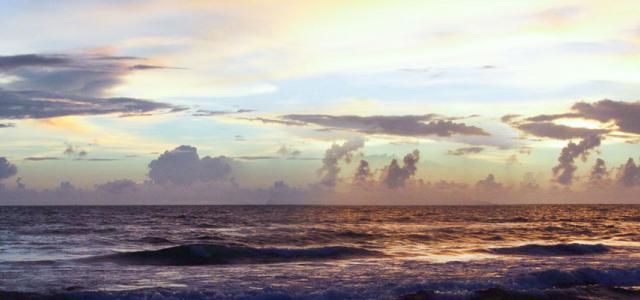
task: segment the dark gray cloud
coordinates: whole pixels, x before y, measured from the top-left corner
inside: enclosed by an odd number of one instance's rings
[[[102,192],[110,194],[120,194],[134,191],[138,190],[138,185],[134,181],[127,179],[119,179],[121,180],[116,180],[105,183],[104,184],[96,185],[96,191]]]
[[[338,175],[341,169],[338,164],[342,159],[348,163],[350,162],[354,151],[364,146],[364,140],[360,138],[355,138],[345,142],[341,145],[333,144],[330,148],[326,150],[324,157],[322,160],[322,166],[318,171],[322,176],[320,183],[321,184],[328,187],[334,187],[338,180]]]
[[[66,146],[65,150],[63,152],[64,155],[71,156],[76,156],[76,158],[83,158],[87,156],[88,152],[80,147],[72,144],[67,143]]]
[[[0,123],[0,128],[10,128],[15,127],[15,123]]]
[[[629,133],[640,134],[640,102],[631,102],[615,101],[606,99],[593,103],[579,102],[573,105],[572,109],[582,118],[596,120],[602,122],[612,122],[616,124],[620,131]]]
[[[295,149],[290,146],[284,145],[283,145],[278,149],[277,154],[283,157],[290,159],[294,159],[299,157],[302,153],[300,150]]]
[[[389,166],[385,167],[383,171],[383,177],[382,181],[387,187],[392,189],[402,187],[404,187],[406,181],[414,175],[417,170],[417,164],[420,158],[420,154],[418,150],[414,150],[413,152],[406,155],[403,160],[404,165],[401,168],[396,158],[392,160]]]
[[[0,180],[2,180],[13,176],[17,174],[17,167],[11,163],[10,163],[8,159],[4,157],[0,157]]]
[[[234,159],[247,160],[269,160],[276,159],[279,157],[271,156],[235,156]]]
[[[134,113],[145,113],[165,109],[172,109],[173,106],[167,104],[146,100],[131,98],[96,98],[71,96],[39,91],[9,91],[0,89],[0,118],[11,119],[24,119],[29,118],[33,119],[57,117],[75,115],[97,115],[117,113],[127,114]]]
[[[204,182],[220,180],[231,174],[231,167],[232,159],[224,156],[212,157],[207,156],[201,159],[200,158],[195,147],[186,145],[182,145],[170,151],[166,151],[157,158],[149,163],[149,171],[148,176],[154,183],[159,184],[190,185],[197,182]]]
[[[620,184],[624,186],[629,187],[640,185],[640,167],[637,166],[633,159],[634,158],[629,158],[625,164],[621,166],[618,170],[618,175],[617,179]]]
[[[488,190],[493,190],[500,189],[502,188],[502,184],[496,181],[495,177],[493,174],[489,174],[485,179],[479,180],[476,184],[476,188]]]
[[[507,123],[511,123],[512,122],[516,119],[522,116],[518,114],[508,114],[506,115],[505,115],[500,118],[501,122]]]
[[[364,116],[347,115],[343,116],[321,115],[309,115],[291,114],[280,117],[287,121],[292,121],[303,125],[312,124],[334,129],[351,130],[368,134],[380,134],[404,136],[436,136],[447,137],[453,135],[481,135],[486,136],[490,134],[478,127],[455,122],[447,119],[443,119],[435,114],[419,115],[391,116]]]
[[[60,158],[58,157],[27,157],[23,159],[26,161],[47,161],[56,160],[60,160]]]
[[[535,136],[548,138],[565,140],[577,138],[582,138],[586,136],[604,134],[609,132],[609,130],[572,127],[546,122],[533,122],[529,123],[517,124],[516,127],[524,132]]]
[[[532,153],[533,149],[532,147],[527,146],[523,146],[518,149],[518,153],[521,154],[526,155],[530,155]]]
[[[364,185],[368,183],[372,180],[372,176],[373,176],[369,163],[365,160],[360,160],[358,167],[354,176],[354,184],[359,185]]]
[[[599,186],[604,184],[608,181],[609,177],[609,172],[606,166],[606,164],[604,160],[600,158],[597,158],[595,163],[592,169],[591,170],[589,177],[589,181],[592,185]]]
[[[462,148],[458,148],[454,150],[448,150],[447,153],[448,155],[461,156],[467,155],[470,154],[476,154],[481,152],[485,149],[482,147],[464,147]]]
[[[183,68],[172,67],[159,65],[141,64],[137,64],[135,65],[129,66],[128,69],[133,70],[144,70],[163,69],[185,69]]]
[[[584,138],[579,143],[569,142],[566,147],[563,148],[559,157],[558,158],[558,164],[552,170],[555,177],[555,181],[563,185],[571,185],[574,178],[574,174],[577,169],[574,162],[576,158],[581,157],[584,161],[591,150],[599,146],[601,142],[601,137],[596,135],[592,135]]]
[[[574,118],[598,121],[602,123],[614,123],[618,131],[634,134],[640,134],[640,101],[632,102],[616,101],[605,99],[594,103],[580,102],[575,103],[571,108],[571,112],[556,114],[544,114],[531,117],[519,122],[508,116],[516,116],[514,115],[508,115],[503,117],[503,121],[527,133],[541,137],[545,137],[559,139],[569,139],[583,137],[587,135],[600,134],[600,135],[609,133],[614,130],[604,129],[576,128],[552,123],[555,120],[567,118]]]
[[[70,61],[66,58],[62,56],[56,55],[48,55],[26,54],[21,55],[0,56],[0,71],[7,70],[24,67],[32,67],[36,66],[41,67],[48,67],[58,65],[68,64]]]
[[[539,115],[532,117],[526,118],[527,121],[534,122],[545,122],[566,118],[573,118],[580,117],[580,115],[575,113],[564,113],[562,114],[545,114]]]
[[[256,110],[244,109],[240,109],[233,111],[219,110],[215,110],[199,109],[194,113],[191,115],[196,116],[202,116],[206,117],[211,116],[217,116],[224,115],[237,114],[254,112]]]
[[[260,117],[257,117],[253,118],[239,118],[239,119],[251,121],[256,121],[261,122],[267,124],[276,124],[290,126],[306,126],[307,124],[303,122],[276,119]]]
[[[145,60],[141,58],[126,57],[98,56],[88,54],[79,53],[75,54],[40,55],[34,54],[7,56],[0,56],[0,72],[20,79],[4,84],[4,88],[11,90],[34,90],[71,95],[90,96],[96,97],[103,96],[107,90],[122,82],[124,76],[134,71],[154,69],[169,69],[169,67],[140,63]]]
[[[80,157],[73,159],[77,161],[95,162],[99,162],[116,161],[120,160],[122,159],[114,158],[93,158]]]
[[[126,115],[139,115],[162,109],[175,109],[176,107],[147,100],[121,97],[105,98],[107,91],[121,83],[123,77],[135,70],[150,69],[153,65],[135,64],[130,64],[144,59],[136,58],[119,59],[119,57],[97,56],[86,54],[64,55],[66,54],[48,55],[26,54],[28,55],[0,56],[0,74],[18,79],[0,84],[0,118],[14,119],[31,118],[43,118],[73,115],[89,115],[119,113]]]

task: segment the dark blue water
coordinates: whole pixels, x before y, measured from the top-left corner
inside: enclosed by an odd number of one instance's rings
[[[640,206],[603,206],[541,205],[534,206],[422,207],[323,207],[301,206],[140,206],[98,207],[0,207],[0,299],[640,299]]]

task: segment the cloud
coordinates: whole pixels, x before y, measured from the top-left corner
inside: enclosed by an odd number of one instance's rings
[[[206,117],[213,116],[227,115],[232,114],[237,114],[254,112],[256,110],[244,109],[239,109],[235,111],[231,111],[213,110],[199,109],[193,114],[191,115],[196,116],[202,116]]]
[[[579,102],[573,105],[572,109],[576,111],[582,118],[596,120],[602,122],[612,122],[616,124],[620,131],[629,133],[640,134],[640,102],[629,102],[615,101],[607,99],[592,103]]]
[[[355,138],[345,142],[341,145],[333,144],[330,148],[326,150],[324,157],[322,160],[322,166],[318,171],[322,178],[320,182],[321,185],[329,187],[334,187],[338,180],[338,175],[341,169],[338,165],[339,161],[343,160],[349,163],[352,157],[354,151],[364,146],[364,140],[360,138]]]
[[[618,182],[622,185],[628,187],[637,186],[635,185],[640,185],[640,167],[637,166],[634,161],[633,158],[629,158],[626,163],[619,168],[618,175]]]
[[[2,180],[13,176],[17,174],[17,167],[9,162],[5,157],[0,157],[0,180]]]
[[[29,161],[47,161],[56,160],[60,160],[60,158],[58,157],[27,157],[22,160]]]
[[[26,54],[21,55],[5,56],[0,56],[0,71],[13,69],[23,67],[32,67],[36,66],[41,67],[48,67],[52,66],[68,64],[70,61],[66,58],[62,56],[48,55]]]
[[[77,146],[70,144],[66,144],[66,148],[63,152],[64,155],[71,156],[76,156],[76,158],[83,158],[87,156],[88,152]]]
[[[83,156],[81,157],[80,157],[73,159],[77,161],[96,162],[100,162],[113,161],[117,161],[122,159],[114,158],[86,158]]]
[[[99,56],[91,54],[79,53],[77,54],[67,54],[45,55],[32,54],[8,56],[0,56],[0,76],[16,79],[0,84],[0,118],[12,119],[35,118],[46,118],[73,115],[92,115],[118,113],[126,115],[137,115],[147,113],[161,109],[177,109],[173,106],[141,99],[122,97],[105,97],[108,91],[122,82],[122,78],[134,70],[142,70],[141,66],[146,66],[148,70],[152,65],[137,64],[129,65],[133,62],[143,60],[139,58],[118,59],[117,57]]]
[[[13,123],[0,123],[0,128],[11,128],[15,127],[15,124]]]
[[[267,124],[276,124],[290,126],[305,126],[308,124],[301,122],[295,121],[283,120],[268,118],[260,117],[256,117],[254,118],[239,118],[239,119],[251,121],[258,121]]]
[[[601,142],[601,137],[596,135],[592,135],[584,138],[579,143],[569,142],[566,147],[563,148],[559,157],[558,158],[558,164],[552,170],[555,177],[555,181],[563,185],[571,185],[574,178],[574,173],[577,169],[574,163],[574,160],[579,157],[586,159],[591,149],[598,147]]]
[[[511,154],[505,161],[506,165],[509,166],[513,166],[519,163],[519,160],[517,154]]]
[[[248,160],[268,160],[277,159],[277,157],[271,156],[237,156],[232,158],[235,158],[233,159]]]
[[[447,154],[450,155],[458,156],[462,156],[470,154],[476,154],[481,152],[485,149],[482,147],[464,147],[462,148],[458,148],[454,150],[448,150]]]
[[[285,157],[289,159],[294,159],[300,156],[302,153],[301,151],[290,147],[291,146],[283,145],[278,149],[277,154],[283,157]]]
[[[526,155],[530,155],[532,153],[533,149],[532,147],[527,146],[523,146],[518,149],[518,153],[521,154]]]
[[[606,135],[616,130],[621,132],[633,134],[640,134],[640,101],[632,102],[616,101],[605,99],[594,103],[580,102],[575,103],[571,108],[571,112],[556,114],[544,114],[526,118],[525,121],[516,121],[508,115],[503,117],[503,121],[524,132],[541,137],[560,139],[564,139],[581,138],[590,135]],[[579,128],[556,124],[551,121],[560,119],[580,119],[597,121],[604,124],[612,123],[616,126],[615,130],[605,129]]]
[[[582,138],[586,136],[604,134],[609,132],[608,130],[600,129],[596,129],[573,127],[546,122],[541,122],[539,123],[525,123],[516,125],[516,127],[526,133],[540,137],[565,140],[576,138]]]
[[[500,118],[501,122],[506,123],[510,123],[514,121],[514,120],[522,116],[518,114],[508,114],[506,115],[505,115]]]
[[[485,179],[480,180],[476,183],[476,187],[480,189],[492,190],[501,189],[503,185],[495,180],[495,176],[493,174],[489,174]]]
[[[532,117],[526,118],[527,121],[536,122],[545,122],[566,118],[575,118],[580,116],[579,114],[573,113],[564,113],[562,114],[545,114],[539,115]]]
[[[590,173],[589,178],[589,183],[595,186],[601,186],[607,184],[609,177],[609,172],[607,168],[604,160],[600,158],[597,158],[595,163]]]
[[[34,90],[69,95],[74,95],[98,97],[103,95],[111,88],[121,83],[123,77],[134,71],[154,69],[168,69],[168,67],[139,63],[145,59],[139,58],[116,59],[118,57],[98,56],[88,53],[76,53],[72,54],[41,55],[33,54],[6,56],[0,56],[0,73],[17,79],[3,85],[6,89],[13,90],[30,91]]]
[[[159,65],[141,64],[137,64],[128,67],[129,70],[144,70],[163,69],[182,69],[184,68],[171,67]]]
[[[182,145],[170,151],[166,151],[157,158],[149,163],[149,171],[148,176],[154,183],[163,185],[167,184],[182,185],[190,185],[199,182],[217,181],[222,179],[231,174],[231,167],[232,159],[224,156],[214,157],[207,156],[201,159],[200,158],[195,147],[186,145]]]
[[[136,191],[138,188],[137,183],[131,180],[127,179],[122,179],[118,180],[112,181],[99,185],[96,185],[96,191],[101,192],[112,194],[120,194],[128,192]]]
[[[170,109],[175,108],[170,105],[147,100],[131,98],[95,98],[71,96],[37,91],[9,91],[0,89],[0,118],[11,119],[31,119],[48,118],[75,115],[97,115],[117,113],[128,114],[134,113],[137,114],[151,112],[163,109]]]
[[[321,115],[309,115],[291,114],[280,117],[287,121],[292,121],[304,125],[313,124],[333,129],[351,130],[368,134],[379,134],[403,136],[436,136],[447,137],[453,135],[472,135],[487,136],[490,134],[478,127],[455,122],[440,118],[435,114],[421,115],[389,116],[363,116],[347,115],[343,116]]]
[[[385,167],[382,173],[383,174],[382,181],[387,187],[393,189],[405,186],[405,181],[413,176],[417,170],[417,164],[420,158],[420,154],[418,150],[414,150],[413,152],[406,155],[403,160],[404,165],[400,167],[396,158],[392,160],[389,166]]]
[[[355,173],[353,183],[357,185],[366,185],[371,182],[372,177],[373,175],[371,171],[369,163],[365,160],[360,160],[360,161]]]

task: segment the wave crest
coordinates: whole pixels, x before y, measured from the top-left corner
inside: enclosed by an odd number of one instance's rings
[[[175,265],[179,266],[196,265],[239,264],[252,264],[318,260],[332,260],[358,257],[381,256],[380,252],[353,247],[337,246],[332,246],[312,248],[255,248],[243,246],[231,246],[208,244],[190,244],[156,250],[138,251],[121,253],[90,258],[89,261],[111,261],[119,263],[146,265]]]
[[[608,246],[601,244],[587,244],[572,243],[568,244],[554,244],[550,245],[534,244],[528,244],[520,246],[496,248],[491,248],[485,251],[495,254],[512,255],[548,256],[565,256],[582,255],[599,254],[608,252],[611,250]]]

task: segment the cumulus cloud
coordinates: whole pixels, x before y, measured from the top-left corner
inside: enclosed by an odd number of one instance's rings
[[[75,156],[77,160],[78,159],[84,159],[88,154],[88,152],[79,146],[67,143],[66,146],[65,150],[63,152],[64,155],[69,156]]]
[[[120,194],[128,192],[136,191],[138,188],[136,182],[128,179],[119,179],[121,180],[116,180],[105,183],[104,184],[96,185],[96,191],[101,192],[112,194]]]
[[[626,163],[619,168],[618,172],[618,176],[617,178],[619,183],[624,186],[629,187],[640,185],[640,167],[637,166],[633,158],[629,158]]]
[[[595,186],[599,186],[606,185],[609,180],[609,172],[607,168],[604,160],[600,158],[597,158],[593,167],[590,172],[589,179],[589,183]]]
[[[541,188],[532,172],[528,172],[523,175],[523,178],[520,184],[520,189],[523,191],[533,191],[540,190]]]
[[[369,163],[365,160],[360,160],[358,167],[357,167],[353,182],[357,185],[367,185],[372,179],[373,174],[372,173]]]
[[[13,123],[0,123],[0,128],[11,128],[15,127],[15,124]]]
[[[302,153],[300,150],[292,148],[291,146],[283,145],[278,149],[277,154],[283,157],[285,157],[289,159],[293,159],[299,157]]]
[[[414,175],[417,170],[417,164],[420,158],[420,154],[418,150],[414,150],[413,152],[406,155],[403,160],[403,165],[401,168],[397,160],[398,159],[393,159],[389,165],[383,169],[383,177],[382,182],[389,188],[393,189],[405,186],[405,182]]]
[[[320,182],[321,185],[329,187],[334,187],[339,179],[338,176],[341,169],[339,166],[339,162],[343,160],[348,163],[350,162],[354,151],[355,151],[364,146],[364,140],[361,138],[355,138],[348,140],[341,145],[333,144],[330,148],[326,150],[325,154],[322,160],[322,166],[318,171],[322,178]]]
[[[454,135],[470,135],[487,136],[490,134],[478,127],[452,121],[447,119],[443,119],[434,114],[422,115],[386,116],[365,116],[347,115],[343,116],[321,115],[318,114],[312,115],[291,114],[280,117],[285,121],[294,122],[305,125],[312,124],[321,126],[327,129],[332,129],[351,130],[368,134],[378,134],[402,136],[433,136],[448,137]]]
[[[17,167],[11,163],[10,163],[8,159],[4,157],[0,157],[0,180],[2,180],[13,176],[17,174]]]
[[[476,154],[481,152],[485,149],[482,147],[462,147],[464,148],[459,148],[452,150],[448,150],[447,154],[450,155],[459,156],[463,156],[471,154]]]
[[[493,190],[500,189],[502,188],[502,184],[496,181],[495,177],[493,174],[489,174],[485,179],[480,180],[476,183],[476,187],[482,189]]]
[[[231,167],[232,159],[224,156],[214,157],[207,156],[201,159],[200,158],[195,147],[186,145],[182,145],[170,151],[166,151],[157,158],[149,163],[149,171],[148,176],[154,183],[159,184],[190,185],[197,182],[204,182],[220,180],[231,174]]]
[[[584,138],[579,143],[569,142],[566,147],[563,148],[559,157],[558,158],[558,164],[552,170],[555,177],[555,181],[563,185],[571,185],[574,178],[574,174],[577,169],[574,162],[575,158],[581,157],[584,161],[591,150],[599,146],[601,142],[601,137],[596,135],[592,135]]]

